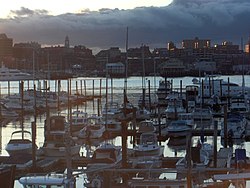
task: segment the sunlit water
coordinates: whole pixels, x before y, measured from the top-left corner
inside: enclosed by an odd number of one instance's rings
[[[120,105],[122,102],[122,98],[125,84],[124,79],[113,79],[111,82],[111,79],[106,80],[105,78],[100,79],[98,78],[79,78],[71,81],[72,93],[76,92],[76,84],[78,87],[78,93],[83,93],[84,95],[86,85],[86,93],[89,94],[95,94],[95,95],[108,93],[108,100],[111,100],[111,94],[113,94],[113,100],[119,101]],[[142,79],[139,77],[132,77],[127,79],[127,86],[128,100],[136,106],[138,102],[138,98],[142,93]],[[1,156],[7,156],[8,154],[4,148],[10,139],[13,131],[20,130],[20,121],[11,121],[11,122],[3,126],[1,130]],[[36,143],[39,147],[42,146],[44,139],[44,121],[46,117],[45,114],[37,115],[36,122]],[[160,143],[165,146],[164,152],[164,156],[185,156],[185,148],[171,147],[167,147],[168,139],[167,141]],[[6,95],[9,93],[18,93],[18,82],[11,82],[9,91],[7,82],[1,82],[1,95]],[[173,84],[175,88],[180,88],[181,83],[183,87],[192,84],[193,77],[186,77],[184,78],[176,78],[172,79]],[[146,77],[145,88],[147,88],[150,82],[151,92],[154,93],[158,86],[159,80],[164,78],[156,77]],[[97,113],[97,102],[91,102],[93,101],[85,103],[87,104],[77,107],[90,114]],[[31,131],[31,124],[34,120],[34,115],[29,115],[24,117],[24,129],[30,131]],[[25,81],[24,85],[25,89],[32,89],[34,84],[35,84],[37,88],[39,87],[43,88],[44,82],[36,82],[30,81],[29,83]],[[233,145],[235,148],[240,147],[246,148],[247,152],[250,151],[250,147],[248,142],[244,142]],[[242,76],[230,76],[230,81],[235,83],[242,84]],[[52,91],[57,91],[58,85],[55,81],[50,81],[48,85]],[[61,81],[61,90],[68,91],[68,81]],[[84,176],[79,176],[77,183],[77,187],[82,187],[84,180]],[[117,145],[121,145],[121,139],[122,138],[118,137],[114,139],[111,141]],[[250,76],[245,76],[245,80],[246,86],[250,86]],[[207,137],[207,143],[213,143],[213,137]],[[217,141],[218,145],[217,148],[222,147],[220,137]],[[21,187],[19,183],[16,180],[15,184],[15,188]],[[128,147],[131,148],[133,147],[129,139],[128,137]],[[194,136],[193,143],[196,143],[199,138]],[[221,76],[221,78],[227,80],[229,76]],[[105,97],[102,99],[102,103],[105,103],[106,98]],[[66,115],[67,111],[65,110],[61,113]],[[83,145],[82,151],[86,151],[86,149]],[[106,82],[107,84],[108,87],[106,89]],[[76,109],[75,106],[72,110]],[[82,89],[79,87],[82,85]],[[58,114],[55,111],[54,114]],[[103,88],[100,90],[99,88]]]

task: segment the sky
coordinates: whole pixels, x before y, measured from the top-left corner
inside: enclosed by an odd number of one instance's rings
[[[13,38],[14,43],[35,41],[43,45],[52,45],[63,44],[66,36],[68,36],[70,41],[70,46],[83,45],[92,49],[107,49],[111,47],[117,47],[124,48],[126,39],[126,29],[128,26],[128,47],[138,47],[143,44],[148,45],[152,48],[161,47],[166,47],[168,41],[173,41],[177,46],[181,43],[183,39],[192,39],[196,37],[203,39],[211,39],[212,44],[222,43],[224,41],[230,41],[235,44],[246,43],[250,34],[250,0],[164,0],[149,0],[145,1],[139,0],[93,0],[89,1],[79,0],[21,0],[9,0],[0,5],[0,33],[6,33],[8,37]]]
[[[0,17],[2,18],[6,17],[11,16],[11,10],[17,10],[23,7],[33,10],[44,10],[48,11],[48,13],[52,15],[56,15],[66,13],[78,13],[82,11],[80,10],[88,9],[92,11],[97,11],[100,9],[105,8],[116,9],[114,8],[125,9],[132,9],[136,7],[146,6],[144,7],[153,6],[164,6],[168,5],[171,1],[171,0],[119,0],[70,0],[72,1],[66,0],[8,0],[10,1],[5,1],[0,7]]]

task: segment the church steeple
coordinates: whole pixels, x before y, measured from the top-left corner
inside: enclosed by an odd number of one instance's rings
[[[65,46],[63,47],[67,48],[71,47],[69,45],[69,37],[67,35],[65,38]]]

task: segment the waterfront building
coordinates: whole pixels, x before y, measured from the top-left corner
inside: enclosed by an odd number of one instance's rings
[[[15,43],[13,47],[13,56],[15,59],[15,65],[14,63],[12,67],[15,68],[28,70],[33,68],[33,58],[35,58],[34,62],[35,61],[37,61],[40,56],[38,55],[41,49],[41,44],[40,44],[37,42],[28,42],[26,43]],[[32,53],[37,52],[34,54]],[[34,57],[32,56],[35,55]]]
[[[215,73],[217,71],[216,62],[211,60],[212,59],[205,58],[200,59],[199,61],[195,62],[194,66],[195,70],[202,72],[211,73]]]
[[[186,67],[185,66],[183,62],[184,61],[178,60],[180,59],[171,58],[170,59],[166,61],[160,65],[160,72],[161,76],[165,77],[180,76],[184,76]]]
[[[9,57],[11,57],[13,54],[13,48],[12,50],[13,44],[13,40],[12,38],[8,38],[6,34],[2,33],[1,35],[0,33],[0,58]]]
[[[110,63],[106,64],[106,70],[108,74],[112,77],[112,76],[116,77],[117,76],[124,76],[125,72],[125,65],[123,63],[119,62],[117,63]]]
[[[192,49],[205,48],[209,48],[211,44],[211,40],[209,39],[200,39],[197,37],[193,38],[195,39],[184,39],[182,42],[182,48],[185,49]]]

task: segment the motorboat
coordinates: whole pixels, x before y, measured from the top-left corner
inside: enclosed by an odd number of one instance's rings
[[[157,94],[158,100],[158,104],[162,106],[166,106],[167,104],[166,97],[167,99],[168,94],[170,94],[171,90],[171,82],[167,80],[160,80],[159,82],[159,86],[158,86],[156,94]]]
[[[74,187],[75,183],[75,178],[73,177],[69,179],[66,174],[52,173],[44,175],[45,174],[34,174],[21,177],[18,181],[24,188],[37,187],[37,188],[44,187],[54,187],[61,188]]]
[[[168,133],[168,136],[173,137],[179,137],[187,135],[189,132],[190,134],[193,127],[190,125],[188,125],[186,121],[182,120],[174,120],[172,121],[171,121],[169,125],[165,128]]]
[[[91,158],[91,162],[87,165],[87,169],[86,172],[89,173],[97,171],[103,169],[113,167],[122,161],[122,153],[121,151],[122,147],[120,146],[114,146],[116,145],[109,143],[105,142],[103,143],[97,147],[93,154],[93,155]]]
[[[122,147],[120,146],[116,146],[113,144],[109,144],[111,143],[104,142],[104,143],[97,147],[93,154],[93,156],[91,158],[90,163],[88,163],[87,167],[85,171],[85,172],[87,175],[89,183],[88,183],[84,186],[89,187],[93,187],[93,185],[97,183],[101,185],[101,181],[97,181],[101,179],[97,178],[98,177],[100,177],[103,170],[110,168],[120,167],[122,158],[122,150],[121,152]]]
[[[112,133],[110,134],[115,133],[113,134],[117,133],[120,133],[122,128],[121,122],[114,119],[110,119],[112,120],[107,120],[103,122],[105,127],[105,131],[108,133]]]
[[[194,109],[192,113],[194,121],[211,121],[213,120],[213,116],[212,112],[210,108],[205,108],[198,107],[194,108]]]
[[[124,104],[123,102],[120,106],[120,108],[124,115],[125,113],[126,115],[131,113],[136,109],[134,105],[127,100],[126,100]]]
[[[32,75],[28,73],[22,72],[20,70],[16,69],[11,69],[7,67],[3,64],[3,61],[2,64],[0,68],[0,81],[16,81],[25,80],[29,80],[33,79],[33,76]]]
[[[206,138],[202,138],[202,135],[200,139],[198,139],[197,143],[197,147],[200,148],[205,151],[208,152],[210,159],[213,157],[214,153],[214,148],[213,144],[209,143],[208,143]]]
[[[137,169],[146,169],[143,171],[139,170],[137,174],[138,176],[147,177],[155,178],[159,177],[160,173],[161,172],[153,171],[151,173],[150,169],[161,169],[162,167],[162,157],[160,156],[137,156],[137,157],[129,159],[129,162],[132,166],[132,168]]]
[[[5,149],[6,149],[7,153],[8,152],[10,156],[13,156],[19,154],[32,154],[32,146],[31,133],[28,131],[24,130],[20,130],[18,131],[14,131],[11,136],[11,138],[7,144]],[[36,148],[38,147],[36,146],[35,146]]]
[[[183,103],[182,99],[181,99],[177,96],[173,95],[169,95],[166,100],[167,100],[167,106],[164,112],[165,115],[167,119],[177,119],[179,113],[183,113],[186,112],[185,108],[183,107]]]
[[[69,155],[74,156],[79,155],[81,145],[79,145],[70,137],[69,128],[69,123],[65,121],[65,117],[63,116],[53,116],[46,119],[45,128],[45,140],[43,145],[40,149],[41,153],[45,156],[54,157],[61,157],[65,158],[66,155]]]
[[[199,147],[191,147],[191,158],[190,165],[192,165],[192,168],[195,169],[203,170],[209,165],[210,159],[209,152],[204,149],[205,148]],[[188,170],[188,165],[187,156],[183,157],[176,162],[176,165],[177,173],[186,173],[187,168]]]
[[[136,120],[138,121],[147,120],[145,119],[150,119],[151,117],[151,112],[148,110],[144,108],[142,109],[137,109],[136,112]]]
[[[244,138],[245,133],[247,125],[247,121],[245,117],[242,115],[238,113],[228,113],[227,118],[227,133],[226,133],[228,138],[233,139],[240,139]],[[222,122],[221,130],[220,135],[222,139],[225,137],[225,131],[224,122]]]
[[[178,116],[178,120],[180,120],[185,121],[187,125],[192,126],[194,129],[195,124],[193,116],[193,113],[179,113]]]
[[[222,79],[213,77],[210,75],[206,75],[205,78],[200,81],[194,82],[193,83],[198,85],[200,87],[199,92],[200,97],[202,91],[203,97],[211,97],[212,95],[216,95],[222,97],[229,97],[241,95],[249,95],[250,93],[250,88],[243,85],[244,86],[240,86],[239,84],[228,81],[226,81]],[[202,85],[203,87],[201,88],[200,86]]]
[[[57,141],[46,141],[43,145],[41,149],[42,149],[42,153],[44,156],[51,157],[60,157],[65,158],[67,154],[67,152],[72,156],[78,156],[80,151],[81,146],[77,144],[72,140],[72,144],[71,142],[69,146],[67,146],[64,142],[63,137],[62,135],[60,140],[59,137]],[[60,135],[57,136],[60,137]]]
[[[122,112],[118,103],[113,101],[111,102],[105,103],[104,108],[102,110],[102,115],[104,118],[111,119],[116,119],[120,117],[122,113]]]
[[[249,112],[249,107],[247,103],[247,101],[244,95],[237,95],[239,96],[234,96],[231,98],[230,107],[229,107],[231,112],[237,112],[243,114],[245,114]]]
[[[151,120],[144,120],[140,122],[139,123],[137,133],[153,132],[157,131],[156,130],[156,127],[154,126],[154,122]]]
[[[148,132],[144,133],[143,132],[140,136],[140,140],[139,144],[134,147],[133,149],[135,156],[161,156],[163,153],[164,146],[160,146],[157,141],[157,137],[156,133]]]
[[[70,118],[70,129],[71,133],[72,133],[76,132],[80,130],[85,126],[86,126],[88,114],[87,112],[79,111],[81,110],[77,110],[72,112],[72,116]]]
[[[188,112],[194,111],[193,110],[195,107],[198,100],[198,93],[199,87],[196,85],[187,85],[185,89],[186,91],[186,103]]]
[[[186,136],[182,136],[178,137],[170,137],[167,143],[168,148],[169,148],[173,151],[184,151],[186,150],[187,140]]]
[[[105,123],[102,118],[102,117],[95,114],[93,114],[87,118],[87,124],[84,128],[79,131],[78,137],[81,138],[101,138],[106,129],[105,128]]]

